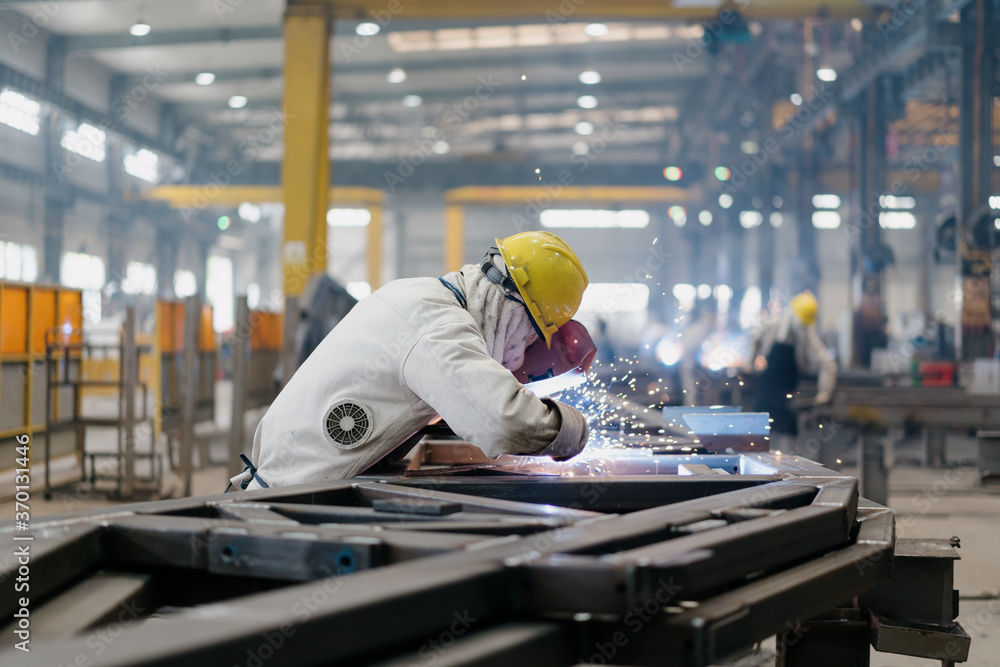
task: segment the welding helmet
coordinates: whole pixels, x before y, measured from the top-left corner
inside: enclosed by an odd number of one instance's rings
[[[572,249],[561,238],[549,232],[534,231],[520,233],[502,239],[496,238],[496,246],[505,263],[510,280],[523,300],[539,334],[544,340],[547,348],[551,348],[553,334],[573,317],[578,309],[589,280],[580,261]]]
[[[810,292],[806,291],[795,296],[790,303],[790,307],[793,312],[801,323],[805,326],[811,326],[816,320],[818,308],[818,303],[816,297]]]

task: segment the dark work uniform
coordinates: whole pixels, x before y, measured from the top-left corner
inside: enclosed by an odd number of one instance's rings
[[[788,395],[794,394],[799,378],[799,373],[795,355],[795,346],[789,343],[775,341],[766,358],[767,366],[760,377],[754,408],[756,412],[769,412],[772,420],[771,433],[781,433],[796,436],[798,432],[798,421],[794,412],[790,411]]]

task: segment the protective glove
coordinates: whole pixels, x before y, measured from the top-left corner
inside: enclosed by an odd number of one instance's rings
[[[559,432],[554,441],[537,454],[551,457],[557,461],[565,461],[579,454],[584,448],[588,440],[589,431],[585,417],[575,408],[551,399],[543,399],[544,402],[554,407],[560,412],[561,424]]]

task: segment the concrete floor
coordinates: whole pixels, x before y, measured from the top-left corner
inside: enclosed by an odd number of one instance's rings
[[[950,438],[948,444],[948,458],[955,467],[941,470],[925,469],[906,464],[891,469],[889,505],[897,511],[897,536],[914,538],[959,536],[961,560],[956,563],[955,584],[961,595],[959,621],[973,639],[968,664],[972,667],[1000,667],[1000,486],[981,488],[975,467],[957,464],[974,459],[974,443],[969,438]],[[40,491],[33,493],[30,504],[32,518],[113,505],[104,494],[92,491],[88,485],[79,484],[61,488],[46,502]],[[230,474],[223,465],[211,465],[194,471],[192,481],[194,495],[208,495],[224,491]],[[872,667],[905,667],[938,664],[928,660],[879,653],[872,651]],[[183,487],[179,478],[168,471],[164,477],[163,495],[177,497]],[[910,462],[920,458],[913,455],[914,443],[904,443],[894,448],[895,461]],[[225,461],[225,443],[218,443],[213,446],[211,459]],[[0,503],[0,517],[13,517],[14,503]],[[221,383],[217,399],[222,406],[228,398],[229,387]],[[218,414],[215,428],[228,430],[228,415]],[[252,435],[259,413],[247,417],[247,432]],[[109,434],[94,439],[113,446],[113,436]]]

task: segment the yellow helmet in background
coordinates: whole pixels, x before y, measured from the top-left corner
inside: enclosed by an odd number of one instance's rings
[[[589,280],[580,260],[566,242],[551,232],[534,231],[516,234],[503,239],[496,238],[496,244],[510,275],[543,337],[547,347],[551,347],[552,335],[576,314]]]
[[[807,291],[797,295],[790,301],[790,307],[801,323],[805,326],[811,326],[816,320],[818,309],[818,303],[816,298],[812,293]]]

